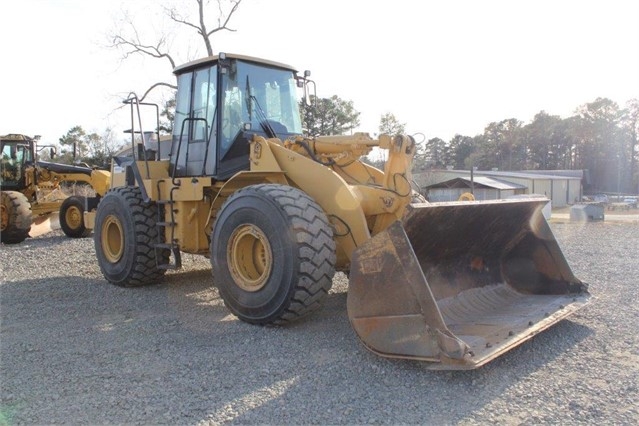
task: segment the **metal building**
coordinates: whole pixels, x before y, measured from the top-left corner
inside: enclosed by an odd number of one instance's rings
[[[550,199],[553,208],[565,207],[581,200],[583,193],[582,184],[583,170],[563,170],[559,171],[521,171],[517,172],[511,171],[473,171],[472,182],[482,182],[481,178],[489,178],[494,180],[492,185],[505,185],[511,188],[501,187],[485,188],[484,195],[474,194],[477,199],[494,199],[505,198],[510,195],[523,194],[536,194],[543,195]],[[434,170],[414,175],[414,179],[424,191],[429,190],[434,185],[461,178],[468,183],[471,179],[471,172],[466,170]],[[446,197],[441,190],[436,197]],[[509,188],[513,193],[508,193]],[[449,198],[453,196],[451,191]]]
[[[478,176],[471,183],[471,178],[460,177],[424,187],[424,194],[428,200],[432,202],[447,201],[456,201],[463,193],[472,192],[476,200],[504,199],[514,195],[526,193],[526,186],[504,181],[490,177]]]

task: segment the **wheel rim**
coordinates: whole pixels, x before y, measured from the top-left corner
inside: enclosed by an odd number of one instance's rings
[[[76,206],[70,206],[65,213],[65,220],[68,226],[72,229],[78,229],[82,226],[83,220],[83,214],[80,209]]]
[[[475,198],[473,194],[468,192],[464,192],[466,193],[461,194],[459,198],[458,197],[458,201],[475,201]]]
[[[9,215],[7,209],[4,204],[0,206],[0,230],[3,231],[5,230],[9,222]]]
[[[238,286],[245,291],[253,292],[258,291],[263,288],[269,278],[272,266],[272,251],[267,237],[259,228],[253,225],[242,225],[235,229],[229,240],[227,251],[227,260],[232,278]]]
[[[121,259],[124,251],[124,235],[122,225],[118,218],[110,214],[105,220],[101,228],[102,232],[101,244],[104,255],[107,260],[112,263],[115,263]]]

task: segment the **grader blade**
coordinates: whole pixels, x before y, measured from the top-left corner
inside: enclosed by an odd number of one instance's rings
[[[33,238],[46,234],[53,231],[55,229],[59,229],[59,216],[58,212],[54,212],[46,215],[38,216],[34,218],[29,232],[29,236]]]
[[[541,211],[547,200],[508,200],[421,204],[411,205],[403,223],[399,221],[363,244],[355,251],[351,267],[347,303],[349,319],[358,336],[369,349],[382,356],[430,361],[433,369],[474,369],[515,347],[584,306],[590,298],[586,285],[574,276]]]

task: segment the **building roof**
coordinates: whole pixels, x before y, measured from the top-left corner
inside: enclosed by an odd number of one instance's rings
[[[483,170],[481,171],[474,171],[475,180],[477,176],[495,176],[505,178],[511,177],[512,178],[536,179],[569,180],[581,180],[583,175],[583,171],[574,171],[556,170],[558,171],[550,170],[522,171],[489,171]],[[466,170],[441,170],[434,172],[449,173],[453,173],[463,175],[470,175],[470,171]]]
[[[479,188],[489,188],[502,190],[519,189],[523,189],[527,188],[526,186],[491,177],[483,176],[474,176],[473,181],[473,185]],[[425,187],[425,189],[450,188],[471,188],[471,179],[466,177],[459,177]]]

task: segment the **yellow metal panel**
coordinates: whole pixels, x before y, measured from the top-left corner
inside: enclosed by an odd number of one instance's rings
[[[155,182],[160,179],[166,179],[170,177],[168,172],[169,166],[169,161],[135,161],[140,173],[145,179],[145,188],[151,197],[152,192],[150,186],[154,186],[154,183],[147,183],[146,181]],[[111,168],[111,178],[110,187],[112,188],[126,186],[126,179],[125,168],[118,166],[113,160]],[[148,167],[148,176],[147,173],[147,165]]]
[[[59,210],[63,200],[59,200],[61,201],[47,202],[42,203],[38,202],[32,203],[31,207],[32,209],[32,215],[37,216],[47,214],[60,211]]]
[[[232,194],[238,190],[247,186],[262,183],[278,183],[284,185],[290,185],[286,178],[284,172],[280,171],[240,171],[225,182],[219,182],[213,188],[214,193],[216,194],[213,201],[210,205],[209,218],[205,227],[208,232],[211,228],[211,224],[225,200]]]
[[[83,216],[84,222],[84,224],[87,229],[94,229],[95,227],[95,222],[96,210],[92,210],[94,211],[88,212],[85,211]]]
[[[260,136],[255,136],[253,141],[251,142],[250,151],[250,159],[251,163],[250,165],[251,171],[275,171],[280,172],[282,170],[278,162],[269,147],[269,142],[264,138]]]
[[[125,174],[124,170],[121,166],[117,165],[115,161],[112,159],[111,168],[111,177],[110,188],[121,187],[126,185],[125,180]]]
[[[181,251],[188,253],[206,254],[209,250],[209,242],[205,231],[206,223],[208,222],[209,204],[205,199],[201,201],[179,201],[174,204],[174,214],[173,218],[176,224],[173,231],[170,226],[166,227],[165,237],[166,241],[170,241],[172,237],[179,242]],[[171,213],[167,211],[165,221],[169,222],[171,219]]]
[[[169,178],[169,160],[164,160],[162,161],[136,161],[137,166],[143,178],[155,179],[160,178]]]
[[[227,181],[220,189],[220,193],[229,195],[239,189],[250,185],[262,183],[272,183],[289,184],[283,171],[269,171],[265,172],[259,171],[241,171],[236,174]]]
[[[148,195],[154,200],[166,200],[171,199],[174,201],[198,201],[203,199],[203,194],[204,188],[210,187],[212,182],[211,178],[205,177],[191,178],[189,177],[176,179],[177,186],[173,184],[173,180],[169,178],[155,179],[145,179],[144,184]],[[158,195],[158,184],[159,183],[160,192]]]
[[[109,188],[110,182],[110,172],[102,170],[94,170],[91,174],[91,184],[93,188],[98,195],[104,195]]]

